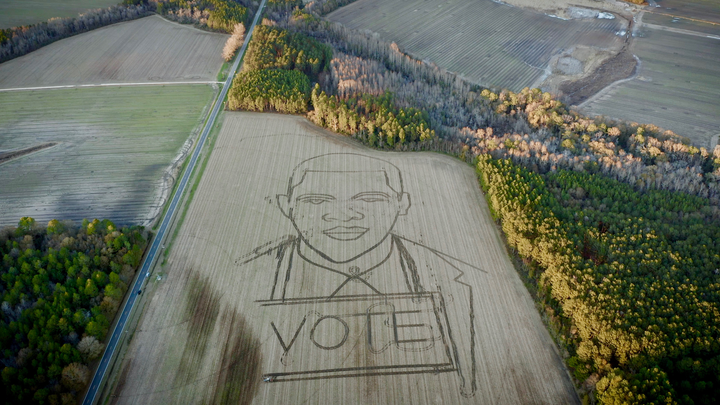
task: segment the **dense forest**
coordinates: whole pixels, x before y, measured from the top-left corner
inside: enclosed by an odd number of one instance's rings
[[[238,74],[235,78],[228,97],[228,108],[232,110],[263,111],[274,111],[283,113],[296,114],[307,112],[307,108],[310,89],[310,81],[306,75],[296,70],[258,69],[260,70],[245,71]]]
[[[90,363],[102,354],[104,347],[102,342],[141,261],[147,242],[142,228],[134,227],[118,229],[110,220],[86,220],[78,227],[52,219],[45,228],[37,225],[33,218],[21,218],[17,228],[8,227],[0,230],[0,255],[2,259],[0,270],[0,336],[3,401],[8,404],[76,404],[76,395],[84,390],[91,377]]]
[[[328,69],[332,56],[332,48],[317,41],[301,33],[294,33],[287,30],[261,25],[256,28],[251,41],[248,46],[243,66],[244,71],[270,68],[274,69],[297,70],[316,80],[320,72]]]
[[[713,404],[720,391],[720,319],[718,311],[720,300],[720,226],[717,208],[706,199],[682,193],[655,190],[640,192],[625,184],[599,175],[567,170],[550,171],[543,175],[506,160],[483,155],[478,158],[478,174],[495,218],[499,220],[508,243],[523,259],[527,276],[535,286],[546,315],[570,352],[568,363],[578,381],[597,383],[596,394],[601,403],[649,403]]]
[[[336,96],[329,96],[316,85],[311,96],[313,111],[309,114],[309,118],[318,125],[332,130],[336,132],[364,137],[365,142],[371,146],[382,148],[386,146],[392,147],[410,142],[414,143],[429,140],[435,137],[435,132],[429,127],[427,114],[415,108],[400,108],[395,105],[392,93],[387,92],[379,96],[364,93],[361,97],[344,100]]]
[[[519,270],[532,290],[574,376],[580,393],[593,404],[647,403],[711,404],[720,394],[720,146],[713,151],[692,146],[680,136],[649,125],[586,117],[536,88],[516,92],[478,87],[432,64],[414,60],[393,43],[386,43],[376,34],[353,31],[319,17],[350,1],[318,0],[293,11],[276,10],[265,23],[284,36],[302,35],[332,49],[330,63],[313,78],[307,117],[316,123],[375,147],[399,150],[433,150],[449,153],[475,165],[490,206],[512,250],[520,259]],[[378,131],[378,121],[393,116],[398,122]],[[263,68],[294,69],[292,64],[263,63]],[[286,55],[284,46],[274,46],[275,55]]]
[[[308,111],[308,102],[312,108],[309,118],[319,125],[346,134],[364,136],[370,144],[379,147],[401,145],[407,142],[425,141],[434,137],[435,133],[430,127],[427,113],[412,107],[397,107],[391,92],[386,92],[379,95],[363,93],[355,97],[343,97],[336,95],[329,95],[316,84],[310,95],[310,81],[327,81],[327,74],[333,59],[332,48],[304,34],[266,25],[257,26],[245,56],[243,71],[237,76],[229,93],[228,108],[232,110],[269,111],[288,113],[303,113]]]
[[[149,0],[156,5],[157,13],[161,14],[169,18],[182,23],[191,23],[214,30],[228,33],[232,33],[237,24],[249,25],[256,9],[256,4],[250,0]]]

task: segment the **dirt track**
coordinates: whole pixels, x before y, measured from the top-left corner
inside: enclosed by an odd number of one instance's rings
[[[447,156],[430,153],[383,153],[362,148],[346,138],[325,132],[298,117],[248,113],[226,113],[224,125],[166,265],[159,270],[164,279],[145,289],[153,295],[129,347],[113,397],[113,403],[250,403],[267,404],[306,403],[423,404],[428,403],[547,404],[578,403],[573,387],[526,290],[509,261],[471,168]],[[391,254],[378,264],[378,271],[345,276],[331,271],[320,271],[299,244],[294,261],[285,268],[289,255],[278,260],[279,248],[293,243],[297,231],[282,213],[276,196],[288,193],[288,179],[299,162],[315,157],[307,162],[331,162],[307,171],[297,187],[327,186],[327,182],[312,183],[317,176],[341,176],[333,191],[301,198],[318,211],[340,194],[372,189],[355,196],[365,203],[406,204],[407,215],[400,215],[388,238],[349,263],[371,260],[388,241]],[[296,221],[374,220],[385,216],[373,216],[353,206],[350,218],[312,210],[307,216],[289,215]],[[363,240],[354,226],[334,235],[335,250],[328,255],[344,254]],[[386,200],[378,189],[385,184],[398,194],[399,183],[407,196]],[[358,178],[356,170],[336,172],[337,163],[352,169],[353,161],[370,162]],[[376,170],[385,171],[386,181],[372,183]],[[401,171],[402,183],[396,180],[392,166]],[[383,294],[368,294],[368,288],[381,289]],[[340,295],[327,295],[339,284]],[[453,284],[460,270],[462,283]]]
[[[2,164],[29,154],[45,149],[58,145],[54,142],[49,142],[23,149],[5,153],[0,153],[0,164]]]

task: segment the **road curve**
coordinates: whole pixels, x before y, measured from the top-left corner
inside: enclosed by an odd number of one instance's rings
[[[267,0],[262,0],[254,19],[236,59],[229,72],[221,92],[214,104],[211,114],[202,132],[191,158],[174,194],[170,204],[139,271],[136,281],[130,290],[128,298],[120,314],[116,325],[112,333],[83,401],[83,405],[92,405],[98,400],[97,395],[115,350],[119,342],[130,314],[137,299],[142,286],[157,254],[161,251],[162,242],[179,204],[201,151],[232,83],[233,78],[246,49],[253,32]]]

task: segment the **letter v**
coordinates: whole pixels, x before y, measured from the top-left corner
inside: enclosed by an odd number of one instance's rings
[[[270,322],[273,329],[284,351],[286,355],[294,343],[306,321],[307,315],[302,321],[288,345],[286,345],[275,325],[272,321]]]

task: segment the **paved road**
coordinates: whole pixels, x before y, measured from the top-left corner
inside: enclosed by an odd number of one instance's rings
[[[200,137],[182,178],[172,199],[158,231],[142,265],[135,283],[129,291],[129,296],[124,306],[109,340],[104,353],[82,405],[92,405],[98,400],[97,394],[115,350],[119,342],[132,309],[138,298],[138,292],[141,288],[153,263],[156,256],[161,250],[162,243],[176,210],[179,205],[193,169],[198,160],[199,155],[218,114],[230,87],[235,73],[257,22],[267,0],[262,0],[253,22],[247,33],[244,43],[235,61],[230,70],[226,81]]]

